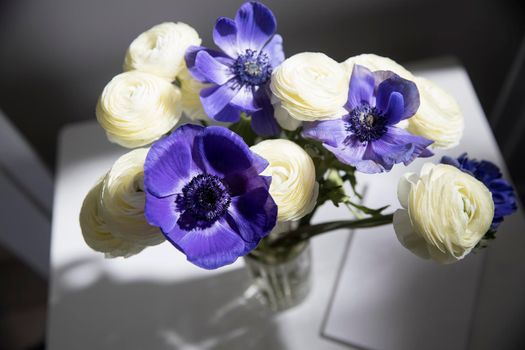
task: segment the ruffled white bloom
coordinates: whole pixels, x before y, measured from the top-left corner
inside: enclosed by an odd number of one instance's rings
[[[453,97],[435,84],[424,78],[416,77],[414,81],[418,88],[420,95],[420,106],[416,114],[412,117],[408,119],[408,125],[407,130],[412,133],[434,141],[433,147],[445,149],[457,146],[462,138],[464,127],[464,119],[458,104]]]
[[[181,71],[177,78],[180,83],[180,88],[182,96],[182,108],[184,113],[189,119],[194,120],[207,120],[209,119],[204,110],[201,102],[200,95],[200,91],[205,88],[211,85],[209,84],[201,83],[193,78],[189,72],[187,68],[186,68]]]
[[[491,194],[485,185],[472,176],[450,165],[426,163],[423,167],[419,176],[414,173],[407,173],[400,179],[398,187],[398,198],[403,208],[395,212],[393,221],[395,232],[401,244],[418,256],[427,259],[432,259],[440,263],[453,263],[465,257],[476,245],[487,232],[491,225],[494,213],[494,205]]]
[[[164,242],[164,237],[157,227],[151,226],[148,224],[144,215],[145,198],[144,185],[144,163],[149,149],[143,149],[134,150],[122,156],[116,161],[104,179],[101,197],[101,204],[100,213],[108,229],[115,237],[127,240],[139,244],[147,246],[155,245]]]
[[[315,206],[317,200],[319,187],[315,177],[315,167],[313,162],[309,155],[300,147],[296,144],[288,140],[280,139],[267,140],[251,147],[252,151],[264,158],[269,162],[269,166],[263,171],[262,175],[271,176],[272,180],[269,191],[271,195],[278,207],[278,221],[288,221],[300,219],[311,212]]]
[[[150,73],[169,80],[173,81],[178,74],[182,71],[185,66],[184,55],[189,46],[193,45],[197,46],[201,44],[201,39],[195,29],[184,23],[178,23],[166,22],[155,26],[138,36],[131,44],[127,51],[123,67],[125,71],[132,70],[137,70]]]
[[[89,247],[96,251],[105,253],[107,257],[128,257],[136,254],[143,250],[145,246],[134,242],[116,237],[111,233],[100,213],[100,199],[102,188],[102,178],[89,192],[84,199],[79,219],[81,230],[85,241]]]
[[[181,115],[181,95],[179,89],[168,81],[151,74],[137,71],[129,71],[115,76],[105,87],[98,101],[96,111],[97,120],[105,130],[110,141],[129,148],[134,148],[149,144],[171,130],[179,120]]]
[[[403,78],[414,82],[414,75],[403,67],[393,60],[389,58],[380,56],[373,54],[363,54],[355,56],[349,58],[345,61],[342,64],[348,74],[351,75],[354,65],[357,64],[365,67],[372,71],[386,70],[391,71]]]
[[[454,98],[435,84],[428,80],[414,75],[399,64],[389,58],[379,56],[372,54],[364,54],[351,57],[341,64],[350,76],[355,63],[361,65],[373,71],[382,70],[388,70],[393,72],[405,79],[413,81],[417,85],[420,95],[420,106],[417,112],[413,117],[409,118],[403,126],[412,133],[429,139],[434,141],[432,147],[444,149],[447,149],[458,145],[463,134],[464,126],[464,120],[463,115],[458,104]]]
[[[341,65],[323,53],[316,53],[306,52],[297,54],[287,59],[273,71],[270,86],[273,96],[280,102],[282,107],[288,112],[290,116],[300,121],[308,121],[336,119],[347,113],[344,107],[348,97],[349,76]]]

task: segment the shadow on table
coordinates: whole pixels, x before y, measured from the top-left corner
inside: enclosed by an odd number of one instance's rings
[[[51,332],[48,346],[56,349],[107,349],[247,349],[258,348],[279,349],[284,348],[280,339],[273,315],[255,300],[245,298],[244,294],[248,286],[247,271],[240,269],[218,274],[205,278],[173,283],[153,282],[119,282],[104,274],[84,288],[69,288],[62,283],[69,270],[94,263],[88,260],[76,262],[59,271],[55,279],[60,285],[55,285],[53,314],[55,335]],[[78,339],[89,339],[89,343],[79,344]],[[108,324],[112,325],[110,330],[103,328]],[[62,333],[57,337],[57,332]]]

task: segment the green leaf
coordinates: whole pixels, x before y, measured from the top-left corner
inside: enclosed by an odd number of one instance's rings
[[[248,146],[253,146],[258,136],[251,127],[251,117],[245,114],[246,113],[241,113],[240,121],[230,125],[229,129],[237,134],[242,137]]]
[[[351,201],[349,201],[346,203],[358,209],[364,213],[370,215],[374,217],[377,216],[381,216],[383,211],[389,207],[389,205],[375,209],[370,208],[363,205],[358,204]]]
[[[327,174],[326,179],[320,183],[320,193],[319,200],[321,204],[328,200],[332,201],[335,206],[338,207],[340,203],[344,203],[350,199],[346,194],[343,185],[343,181],[340,176],[338,171],[334,169],[330,169]]]

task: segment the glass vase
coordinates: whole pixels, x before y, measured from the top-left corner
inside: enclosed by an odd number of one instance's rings
[[[244,257],[246,265],[253,279],[252,286],[257,298],[273,311],[280,311],[288,309],[301,303],[308,296],[311,286],[311,253],[309,240],[291,246],[281,247],[273,247],[269,248],[264,242],[256,249]]]

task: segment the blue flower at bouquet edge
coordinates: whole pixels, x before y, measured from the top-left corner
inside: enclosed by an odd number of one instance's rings
[[[284,53],[282,47],[282,37],[275,34],[276,28],[276,20],[270,9],[258,2],[249,2],[242,5],[238,11],[234,20],[222,17],[217,20],[213,33],[213,39],[215,43],[222,51],[211,50],[204,47],[191,46],[188,50],[185,57],[187,66],[194,78],[202,82],[214,85],[201,91],[201,101],[206,114],[213,119],[225,122],[238,122],[241,112],[251,115],[253,131],[262,136],[277,135],[281,130],[274,117],[274,109],[271,103],[268,85],[271,76],[272,70],[284,60]]]
[[[475,159],[469,159],[466,152],[456,159],[448,156],[442,157],[441,163],[452,165],[461,170],[473,176],[484,184],[491,192],[495,207],[494,218],[491,226],[491,230],[496,230],[505,217],[517,210],[517,205],[516,196],[513,187],[506,180],[502,178],[502,174],[499,168],[491,162],[485,160],[479,161]]]
[[[373,72],[362,66],[355,64],[350,81],[348,100],[345,107],[349,113],[340,119],[305,123],[303,135],[323,142],[323,146],[333,153],[341,162],[354,166],[359,171],[366,173],[377,173],[391,170],[394,164],[402,162],[406,165],[418,157],[428,157],[433,154],[427,148],[433,141],[414,135],[394,125],[414,115],[419,107],[419,93],[415,84],[389,71],[379,71]]]
[[[256,247],[260,240],[269,233],[276,223],[277,207],[269,193],[271,178],[259,175],[268,165],[267,161],[253,153],[239,136],[223,127],[202,127],[194,125],[183,125],[168,136],[154,143],[148,153],[144,167],[144,183],[146,195],[145,212],[146,218],[151,225],[158,226],[169,241],[187,256],[188,260],[198,266],[208,269],[214,269],[234,262],[239,256],[243,256]]]

